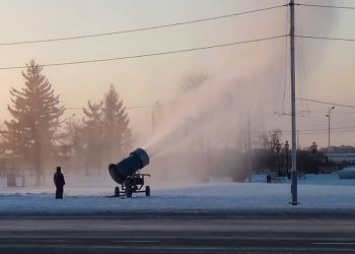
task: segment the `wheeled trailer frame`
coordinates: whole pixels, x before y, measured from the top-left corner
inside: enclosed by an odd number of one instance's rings
[[[150,196],[150,186],[145,186],[145,188],[143,191],[142,189],[144,185],[144,179],[146,176],[150,177],[150,174],[142,174],[138,173],[127,177],[123,183],[121,185],[121,189],[117,186],[114,191],[114,197],[118,197],[123,196],[130,198],[131,198],[133,193],[145,193],[146,196]]]

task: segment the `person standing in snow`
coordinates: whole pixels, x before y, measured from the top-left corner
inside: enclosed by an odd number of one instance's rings
[[[56,173],[54,175],[54,181],[56,188],[56,199],[63,199],[63,195],[65,182],[64,176],[62,172],[61,173],[61,168],[59,165],[56,169]]]

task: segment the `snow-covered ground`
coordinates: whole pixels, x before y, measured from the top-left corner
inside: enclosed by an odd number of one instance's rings
[[[158,187],[151,184],[152,192],[150,197],[145,197],[144,193],[134,194],[132,198],[112,198],[114,184],[107,185],[103,183],[101,187],[90,187],[82,185],[66,183],[64,200],[55,200],[53,187],[38,189],[30,188],[2,188],[0,196],[0,215],[54,215],[113,215],[125,212],[160,212],[209,211],[229,211],[233,212],[246,211],[258,213],[275,212],[280,213],[314,211],[327,211],[334,214],[345,212],[355,214],[355,180],[339,179],[338,174],[328,174],[326,175],[307,175],[305,179],[298,179],[298,197],[299,205],[293,206],[288,203],[291,201],[290,184],[288,180],[278,183],[246,183],[216,182],[193,184],[180,184],[173,187]]]

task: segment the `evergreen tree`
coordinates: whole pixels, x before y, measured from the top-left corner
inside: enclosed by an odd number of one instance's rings
[[[118,161],[128,153],[132,147],[132,133],[129,127],[129,119],[125,109],[123,103],[114,87],[111,84],[109,91],[105,94],[103,102],[97,103],[88,102],[87,108],[84,108],[84,116],[83,126],[79,133],[81,148],[80,156],[84,157],[86,162],[85,167],[88,173],[94,170],[101,173],[103,168],[105,170],[110,163]]]
[[[33,59],[26,66],[26,71],[22,72],[25,82],[24,86],[20,91],[12,87],[10,91],[12,104],[8,109],[13,119],[9,121],[5,121],[7,131],[5,132],[3,145],[7,153],[11,155],[11,158],[23,163],[29,163],[33,165],[37,174],[37,183],[39,185],[44,166],[53,158],[55,152],[56,132],[60,125],[59,118],[63,115],[65,108],[60,106],[59,95],[55,95],[52,87],[46,77],[42,74],[42,67],[37,64]]]
[[[117,161],[127,153],[132,147],[132,133],[129,127],[129,119],[125,109],[123,105],[123,101],[121,101],[117,92],[113,85],[111,85],[109,91],[105,94],[104,101],[104,105],[102,109],[103,113],[103,139],[105,143],[104,147],[105,149],[105,161],[109,162],[113,162]]]

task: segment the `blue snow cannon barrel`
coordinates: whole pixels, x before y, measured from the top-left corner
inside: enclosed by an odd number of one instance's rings
[[[137,148],[137,149],[130,153],[129,157],[126,158],[116,164],[110,164],[109,167],[109,172],[113,180],[118,183],[121,184],[125,182],[126,178],[134,174],[140,169],[144,167],[149,164],[149,157],[146,151],[141,148]]]

